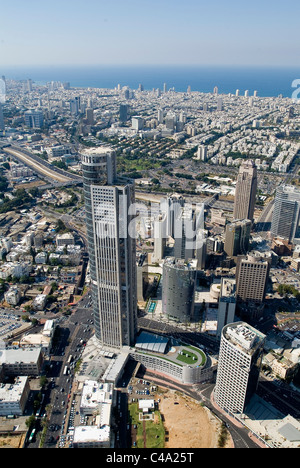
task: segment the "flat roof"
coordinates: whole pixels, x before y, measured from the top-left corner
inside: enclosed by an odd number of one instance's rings
[[[300,441],[300,432],[295,426],[288,422],[289,423],[284,424],[279,430],[279,433],[286,439],[291,442],[293,442]]]
[[[93,425],[91,426],[79,426],[75,427],[74,434],[74,440],[73,438],[74,443],[102,442],[109,441],[110,435],[110,427],[106,426],[98,427]]]

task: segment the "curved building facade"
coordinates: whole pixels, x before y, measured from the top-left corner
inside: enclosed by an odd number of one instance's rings
[[[197,272],[196,267],[197,262],[195,260],[187,261],[170,257],[165,259],[163,267],[162,296],[162,312],[166,315],[177,319],[182,322],[188,321],[193,317],[194,307],[194,297],[196,282],[196,276]]]
[[[237,322],[226,325],[222,330],[216,384],[214,392],[214,397],[217,404],[223,409],[234,414],[242,414],[251,397],[255,391],[257,386],[262,359],[265,336],[260,332],[245,322]]]

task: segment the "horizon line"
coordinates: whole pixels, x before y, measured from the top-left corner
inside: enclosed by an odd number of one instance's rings
[[[95,63],[86,64],[80,63],[67,64],[55,63],[47,64],[1,64],[1,69],[8,68],[30,68],[37,67],[41,68],[54,67],[68,68],[75,67],[142,67],[161,67],[165,68],[170,67],[212,67],[235,68],[287,68],[299,68],[300,70],[300,65],[293,65],[267,64],[269,65],[261,64],[223,64],[219,63],[209,64],[200,64],[190,63],[186,64],[182,63],[172,63],[168,64],[156,63],[142,63],[99,63],[95,64]]]

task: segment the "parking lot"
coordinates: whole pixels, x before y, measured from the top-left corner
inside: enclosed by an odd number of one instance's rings
[[[129,401],[135,401],[135,399],[148,398],[154,398],[155,394],[156,389],[157,391],[157,386],[150,381],[148,380],[133,378],[131,382],[127,388],[129,396],[130,394]]]

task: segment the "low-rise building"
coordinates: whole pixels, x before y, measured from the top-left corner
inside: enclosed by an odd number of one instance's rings
[[[38,376],[40,375],[43,363],[43,356],[41,348],[30,348],[26,349],[18,348],[19,349],[11,348],[13,349],[8,348],[6,349],[0,349],[0,363],[3,367],[4,374],[7,376],[17,376],[21,375],[26,376]]]
[[[30,391],[29,381],[27,376],[18,376],[13,384],[8,384],[0,383],[0,416],[20,416],[24,414],[26,404]]]

